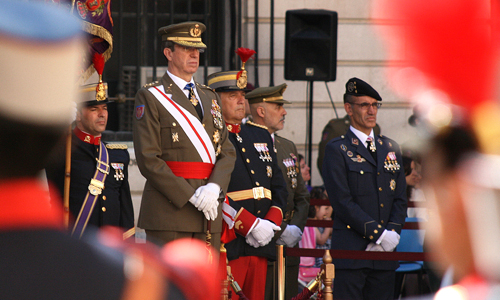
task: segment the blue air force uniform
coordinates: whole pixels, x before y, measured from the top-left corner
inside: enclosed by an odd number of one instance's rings
[[[285,182],[281,173],[273,147],[273,141],[268,131],[249,122],[245,125],[234,125],[228,124],[229,138],[236,150],[237,156],[234,169],[231,175],[231,179],[228,189],[228,195],[231,206],[238,212],[235,221],[235,229],[237,233],[237,238],[226,245],[228,260],[236,259],[242,256],[256,256],[265,257],[272,260],[276,260],[275,240],[263,247],[255,248],[246,243],[245,236],[253,222],[254,217],[271,220],[279,226],[283,217],[282,211],[286,206],[287,191]],[[262,188],[266,191],[263,199],[258,200],[253,198],[249,199],[239,200],[237,192]],[[242,127],[240,132],[236,133],[236,126]]]
[[[385,229],[394,230],[400,235],[405,220],[407,203],[405,191],[405,179],[400,148],[396,142],[382,135],[377,136],[375,140],[377,149],[377,164],[368,150],[350,129],[345,135],[336,138],[327,144],[323,170],[323,176],[325,184],[334,212],[334,220],[332,236],[332,249],[364,251],[369,243],[377,241]],[[378,261],[337,259],[333,258],[333,262],[338,269],[356,269],[365,268],[387,270],[395,270],[399,265],[397,261]]]

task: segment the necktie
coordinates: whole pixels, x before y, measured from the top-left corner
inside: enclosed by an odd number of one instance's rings
[[[184,89],[189,91],[189,99],[195,108],[196,111],[201,121],[203,118],[203,114],[200,104],[199,106],[199,102],[194,92],[194,84],[192,83],[188,83],[184,88]]]
[[[376,164],[377,161],[376,148],[374,141],[372,137],[368,137],[367,140],[367,148],[374,159]]]

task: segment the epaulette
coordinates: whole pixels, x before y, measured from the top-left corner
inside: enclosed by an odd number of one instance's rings
[[[246,123],[246,124],[255,126],[263,129],[268,130],[268,128],[267,127],[263,125],[257,124],[249,120]]]
[[[148,83],[143,86],[145,88],[151,87],[156,85],[159,84],[159,81],[153,81],[155,82]]]
[[[342,140],[346,138],[346,135],[340,135],[342,136],[338,136],[332,139],[330,142],[336,142],[334,141]]]
[[[128,146],[125,144],[106,144],[106,148],[111,149],[124,149],[124,150],[128,149]]]
[[[198,83],[197,81],[196,83],[197,85],[202,88],[208,89],[214,92],[215,94],[215,90],[212,88],[206,85]]]

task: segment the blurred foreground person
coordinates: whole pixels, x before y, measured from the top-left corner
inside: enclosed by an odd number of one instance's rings
[[[207,264],[207,251],[202,241],[177,242],[166,247],[161,251],[149,244],[140,246],[123,244],[121,230],[110,229],[86,236],[85,241],[70,237],[66,234],[63,224],[63,211],[60,201],[49,202],[49,195],[36,179],[53,147],[63,136],[70,123],[70,117],[77,94],[76,76],[80,68],[82,50],[87,48],[80,37],[81,25],[67,12],[44,3],[4,0],[0,0],[0,61],[0,86],[2,93],[0,100],[0,238],[2,253],[0,257],[0,299],[104,299],[217,299],[220,289],[214,275],[213,265]],[[198,278],[197,284],[192,286],[189,282],[190,278]]]

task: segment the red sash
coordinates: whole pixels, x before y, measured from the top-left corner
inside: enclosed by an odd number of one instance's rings
[[[174,174],[174,175],[188,179],[208,179],[210,176],[214,167],[214,164],[201,162],[188,162],[170,161],[166,161],[167,164]]]

